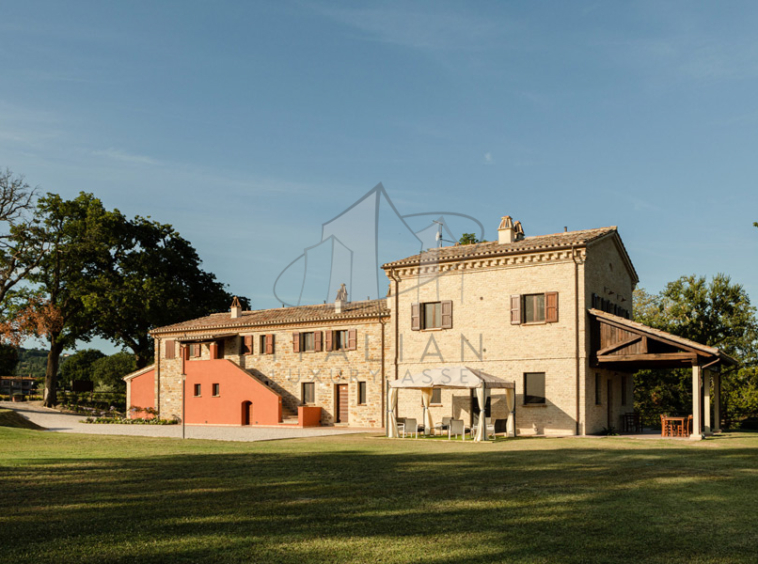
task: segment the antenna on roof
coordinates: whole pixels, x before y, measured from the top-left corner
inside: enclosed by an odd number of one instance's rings
[[[564,226],[564,232],[567,232],[568,229],[567,226]]]
[[[455,244],[455,241],[451,241],[443,239],[442,232],[443,222],[435,220],[433,220],[433,224],[434,223],[438,225],[438,229],[435,238],[437,242],[437,247],[440,248],[442,247],[442,241],[450,243]]]

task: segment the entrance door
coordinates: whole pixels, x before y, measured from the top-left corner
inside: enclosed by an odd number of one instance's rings
[[[246,426],[251,425],[252,415],[252,402],[248,401],[243,401],[241,407],[241,425]]]
[[[612,381],[610,378],[607,382],[607,428],[616,427],[613,423],[612,412]]]
[[[348,384],[339,384],[337,387],[337,392],[336,423],[347,423],[349,410],[348,409],[349,401],[348,388]]]

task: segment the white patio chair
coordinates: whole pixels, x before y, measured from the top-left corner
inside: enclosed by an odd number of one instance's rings
[[[454,436],[460,435],[464,441],[465,439],[465,428],[463,420],[451,419],[448,430],[448,438],[450,439]]]
[[[495,426],[492,422],[491,417],[485,417],[485,437],[494,436],[495,434]],[[475,438],[478,427],[478,423],[470,427],[470,433],[472,438]]]
[[[453,420],[453,417],[443,417],[442,422],[435,425],[435,430],[440,431],[440,432],[448,430],[450,425],[451,420]]]
[[[415,433],[415,438],[418,438],[418,427],[416,419],[406,418],[404,422],[398,426],[398,431],[402,433],[402,437],[405,439],[406,433],[412,437]]]

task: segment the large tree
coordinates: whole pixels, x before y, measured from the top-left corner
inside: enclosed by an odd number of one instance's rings
[[[56,385],[60,356],[64,348],[73,348],[78,341],[89,341],[96,329],[95,320],[85,306],[88,295],[98,291],[97,281],[111,259],[111,254],[125,222],[119,211],[107,212],[101,202],[91,194],[81,193],[76,199],[66,200],[55,194],[49,194],[37,202],[38,226],[32,230],[32,255],[42,249],[47,249],[35,270],[30,273],[29,279],[35,286],[38,301],[31,307],[41,312],[38,318],[42,320],[39,332],[43,333],[49,344],[43,401],[47,407],[57,404]]]
[[[634,314],[637,321],[707,345],[717,347],[740,361],[742,368],[722,379],[724,408],[722,413],[726,422],[758,413],[758,375],[755,368],[758,352],[758,326],[755,307],[751,305],[748,294],[741,285],[732,283],[728,276],[719,273],[711,280],[697,276],[686,276],[670,283],[656,296],[637,289],[634,298]],[[641,371],[635,377],[636,405],[650,421],[663,412],[687,412],[691,407],[691,376],[688,370]]]
[[[94,374],[94,364],[99,360],[107,356],[97,349],[83,349],[66,358],[61,364],[60,369],[61,381],[66,385],[70,385],[75,381],[95,381]]]
[[[136,216],[124,226],[117,246],[112,250],[109,267],[103,270],[98,279],[98,291],[87,295],[85,302],[100,335],[132,351],[134,355],[137,369],[142,368],[153,360],[153,339],[148,335],[151,329],[226,310],[230,307],[233,297],[213,274],[201,268],[202,262],[193,246],[171,226]],[[247,304],[246,298],[241,298],[244,308]]]
[[[123,377],[136,370],[135,356],[127,352],[124,351],[98,359],[93,365],[93,379],[98,387],[103,388],[107,387],[112,391],[121,391],[125,390],[125,384]]]

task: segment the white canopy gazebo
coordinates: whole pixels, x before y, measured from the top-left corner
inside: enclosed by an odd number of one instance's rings
[[[475,441],[486,441],[486,427],[485,408],[488,389],[505,389],[508,414],[506,430],[509,437],[515,436],[515,422],[514,418],[515,400],[515,384],[485,373],[480,370],[462,366],[453,366],[440,368],[427,369],[413,375],[407,374],[402,378],[389,382],[388,397],[387,435],[391,438],[398,438],[397,421],[398,389],[420,389],[422,393],[422,399],[424,410],[424,422],[425,434],[434,426],[429,408],[433,388],[452,389],[475,389],[477,393],[477,398],[480,411]]]

